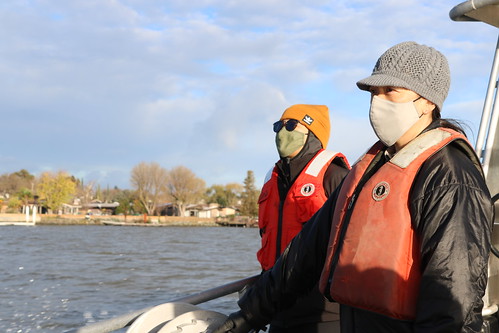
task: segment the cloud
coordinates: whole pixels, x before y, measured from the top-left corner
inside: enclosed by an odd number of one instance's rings
[[[480,23],[453,22],[447,17],[452,5],[444,2],[380,0],[329,1],[321,0],[307,1],[261,0],[246,2],[213,0],[175,1],[144,0],[66,1],[43,0],[35,2],[8,2],[0,6],[0,19],[2,23],[0,53],[0,107],[2,111],[3,139],[0,173],[16,171],[23,168],[35,173],[46,168],[59,169],[113,186],[128,187],[129,170],[142,161],[155,161],[168,168],[179,165],[188,167],[209,183],[243,182],[247,170],[253,170],[257,179],[261,179],[277,157],[271,125],[287,106],[298,103],[324,104],[330,107],[333,131],[331,149],[344,151],[351,160],[357,158],[375,138],[370,129],[367,116],[369,97],[354,86],[357,80],[368,75],[380,54],[395,43],[411,39],[435,47],[447,55],[452,70],[453,82],[446,105],[449,114],[471,119],[472,127],[477,128],[477,111],[467,112],[466,108],[475,108],[484,97],[497,34],[496,29]]]

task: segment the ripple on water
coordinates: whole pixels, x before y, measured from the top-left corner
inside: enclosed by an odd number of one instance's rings
[[[31,228],[3,227],[0,237],[0,250],[3,254],[0,274],[3,278],[0,290],[0,332],[60,332],[148,307],[217,286],[258,273],[259,269],[255,254],[260,242],[257,229],[229,228],[109,228],[97,226],[38,226]],[[207,309],[228,313],[236,309],[237,295],[231,295],[200,305]]]

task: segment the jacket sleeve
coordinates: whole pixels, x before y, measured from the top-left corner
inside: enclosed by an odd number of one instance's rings
[[[262,274],[258,280],[241,298],[238,303],[244,315],[255,328],[262,327],[271,321],[274,314],[293,305],[298,297],[307,293],[318,283],[325,260],[333,210],[336,200],[337,190],[306,224],[302,230],[289,244],[272,268]]]
[[[349,170],[338,157],[330,163],[324,175],[323,184],[326,196],[329,197],[339,185],[342,181],[344,177],[348,174]]]
[[[484,294],[487,281],[487,267],[490,248],[490,238],[493,220],[493,207],[487,187],[480,173],[467,157],[456,147],[449,145],[436,154],[423,165],[415,181],[411,196],[411,212],[420,243],[422,264],[422,277],[417,309],[417,315],[414,325],[414,332],[480,332],[482,324],[481,312],[483,304],[482,298]]]

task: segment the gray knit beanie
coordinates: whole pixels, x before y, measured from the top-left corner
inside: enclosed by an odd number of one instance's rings
[[[431,47],[413,42],[403,42],[392,47],[382,54],[378,60],[372,72],[371,76],[357,82],[358,87],[363,90],[368,90],[373,86],[377,87],[388,86],[405,88],[413,91],[436,105],[441,112],[444,100],[447,96],[450,85],[450,72],[447,60],[443,54]]]

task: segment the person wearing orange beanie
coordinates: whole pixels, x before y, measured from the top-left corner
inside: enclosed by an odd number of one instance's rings
[[[327,147],[330,135],[330,120],[328,107],[324,105],[313,105],[297,104],[286,109],[281,116],[280,121],[291,119],[297,120],[300,124],[304,126],[315,135],[321,144],[322,148],[326,149]]]
[[[392,46],[379,57],[370,76],[358,81],[356,86],[370,93],[369,117],[373,131],[379,139],[357,161],[339,186],[318,211],[314,214],[273,265],[238,300],[240,310],[230,314],[225,322],[209,333],[245,333],[263,327],[274,320],[276,314],[300,301],[299,297],[307,293],[318,283],[324,296],[340,305],[341,333],[483,332],[497,322],[496,314],[483,318],[493,304],[484,309],[494,217],[494,207],[479,159],[459,123],[441,117],[442,108],[450,86],[450,70],[446,57],[433,47],[409,41]]]
[[[298,104],[287,108],[278,121],[274,123],[273,129],[276,134],[276,145],[280,158],[267,175],[259,200],[259,226],[263,244],[257,255],[263,271],[269,270],[291,240],[301,229],[304,224],[323,204],[348,172],[349,168],[348,162],[342,154],[325,150],[328,144],[330,133],[329,111],[327,106]],[[277,313],[270,325],[270,333],[288,332],[307,333],[331,332],[331,329],[339,327],[339,309],[337,304],[328,302],[315,287],[312,292],[301,298],[293,308]]]

